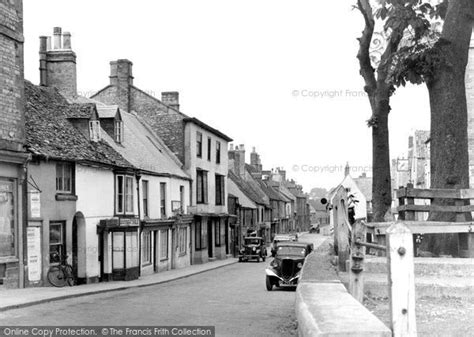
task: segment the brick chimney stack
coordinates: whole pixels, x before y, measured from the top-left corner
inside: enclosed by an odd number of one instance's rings
[[[132,70],[133,66],[132,62],[126,59],[121,59],[110,62],[110,84],[116,88],[117,102],[120,108],[127,111],[131,111],[131,88],[133,85],[133,79],[134,79]]]
[[[51,37],[40,36],[40,48],[39,52],[40,58],[40,85],[45,86],[54,87],[58,89],[61,94],[69,100],[73,100],[77,98],[77,83],[76,60],[76,55],[71,48],[71,34],[67,32],[62,33],[61,27],[55,27],[53,31],[53,49],[51,49]]]
[[[179,103],[179,92],[175,91],[170,91],[172,92],[162,92],[162,103],[163,103],[174,109],[179,111],[180,106]]]
[[[263,171],[262,170],[262,166],[259,154],[256,152],[256,148],[254,146],[250,155],[250,164],[259,172]]]
[[[242,143],[240,146],[235,146],[235,150],[232,145],[231,149],[228,152],[229,162],[229,166],[232,171],[238,176],[243,177],[245,174],[245,147]],[[232,164],[233,161],[233,166]]]

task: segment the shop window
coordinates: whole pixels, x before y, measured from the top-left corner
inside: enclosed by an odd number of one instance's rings
[[[51,222],[49,226],[49,247],[50,245],[49,254],[50,252],[49,261],[51,263],[60,263],[62,259],[66,254],[65,243],[65,222]]]
[[[113,265],[113,270],[121,270],[133,268],[138,266],[139,255],[138,248],[138,235],[137,231],[132,231],[130,232],[113,232],[113,236],[112,241],[113,245],[112,249],[113,255],[112,259]]]
[[[73,165],[69,163],[56,163],[56,191],[62,193],[73,193]]]
[[[0,181],[0,257],[11,256],[15,256],[15,209],[13,183],[9,181]]]
[[[215,190],[216,200],[216,205],[224,205],[225,203],[225,176],[216,174],[215,177],[215,184],[216,192]]]
[[[121,175],[116,175],[116,214],[133,214],[133,177],[129,176]]]
[[[168,230],[160,230],[160,260],[163,261],[168,259]]]
[[[197,177],[196,181],[197,187],[196,192],[197,190],[197,203],[200,204],[207,203],[208,201],[208,178],[207,171],[201,170],[197,170]]]
[[[179,254],[181,255],[185,255],[187,250],[187,229],[186,227],[183,227],[179,228],[178,236],[179,250]]]
[[[142,251],[142,260],[143,264],[151,264],[152,262],[151,258],[152,254],[152,236],[150,231],[145,231],[147,232],[143,232]]]

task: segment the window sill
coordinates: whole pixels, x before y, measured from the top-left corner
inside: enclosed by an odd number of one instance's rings
[[[56,193],[55,199],[57,200],[55,201],[77,201],[79,196],[72,194]]]
[[[160,259],[160,262],[165,262],[169,260],[170,259],[166,258],[164,259]]]
[[[152,265],[152,262],[144,262],[142,265],[142,267],[147,267]]]
[[[182,257],[187,255],[187,253],[185,252],[181,253],[179,253],[179,257]]]

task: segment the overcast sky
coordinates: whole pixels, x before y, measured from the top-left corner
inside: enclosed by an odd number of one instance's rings
[[[290,1],[268,0],[135,0],[24,0],[25,56],[25,78],[35,83],[39,82],[38,59],[39,35],[52,35],[53,27],[58,26],[72,33],[72,46],[77,55],[78,91],[87,96],[109,84],[109,61],[126,58],[133,62],[134,84],[160,99],[162,91],[180,91],[181,110],[189,116],[197,117],[233,138],[235,144],[245,144],[248,158],[253,146],[260,153],[264,168],[282,167],[308,191],[313,187],[331,188],[342,180],[345,163],[349,162],[353,168],[352,176],[357,176],[365,170],[371,176],[371,130],[365,125],[370,113],[369,103],[363,92],[363,82],[358,71],[356,38],[360,36],[363,26],[360,12],[351,9],[356,0],[294,0]],[[429,104],[426,87],[400,88],[393,98],[390,119],[391,158],[407,154],[408,135],[416,129],[429,129]]]

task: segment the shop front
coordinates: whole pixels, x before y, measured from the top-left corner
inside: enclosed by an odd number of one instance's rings
[[[139,218],[113,218],[111,219],[101,220],[98,228],[99,244],[99,256],[101,275],[101,281],[120,280],[131,280],[138,279],[140,273],[139,262]]]

